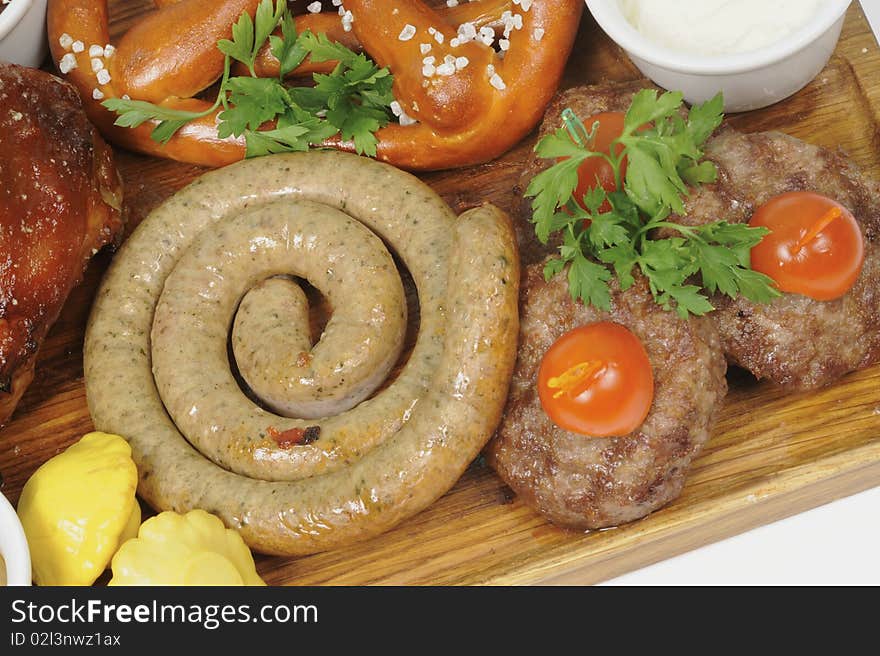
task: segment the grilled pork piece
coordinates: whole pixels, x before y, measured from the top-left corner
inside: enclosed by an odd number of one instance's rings
[[[0,426],[7,421],[32,378],[37,351],[72,288],[80,281],[87,263],[97,250],[121,237],[121,184],[110,150],[87,120],[74,87],[45,72],[0,62]]]
[[[742,134],[724,125],[708,142],[705,156],[719,167],[718,183],[695,189],[687,202],[685,215],[671,219],[691,226],[722,220],[732,223],[748,222],[756,208],[773,197],[789,191],[813,191],[834,199],[852,211],[861,228],[865,242],[865,263],[859,280],[843,298],[833,301],[820,301],[790,293],[768,304],[756,304],[742,298],[735,301],[719,296],[711,300],[718,310],[710,315],[720,334],[727,360],[750,371],[757,377],[791,389],[807,389],[825,386],[847,373],[880,362],[880,295],[875,290],[880,274],[880,255],[877,244],[880,229],[880,184],[864,178],[844,156],[779,133]],[[641,81],[577,88],[560,93],[548,109],[541,130],[542,136],[560,127],[562,111],[569,106],[583,120],[605,111],[626,111],[635,93],[651,84]],[[531,212],[528,198],[521,206],[521,219],[517,226],[525,261],[536,262],[559,245],[540,246],[528,221]],[[524,190],[531,178],[552,163],[536,157],[526,166],[520,188]]]

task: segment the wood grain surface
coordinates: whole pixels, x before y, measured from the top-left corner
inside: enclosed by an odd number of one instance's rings
[[[730,374],[731,390],[711,441],[694,465],[683,494],[674,503],[646,519],[621,528],[588,533],[570,532],[553,527],[519,501],[492,471],[478,461],[472,465],[455,487],[430,508],[381,537],[334,552],[292,559],[257,557],[258,569],[269,584],[454,584],[584,584],[597,582],[869,487],[880,485],[880,366],[851,375],[828,390],[804,394],[784,394],[737,371]],[[102,252],[90,266],[84,283],[74,291],[41,351],[35,378],[10,424],[0,433],[0,470],[3,492],[15,503],[26,479],[40,464],[92,429],[85,398],[82,367],[83,334],[94,291],[111,256]],[[777,129],[822,146],[844,149],[869,175],[880,176],[880,146],[877,127],[880,104],[880,52],[857,2],[850,9],[838,49],[827,67],[806,90],[773,107],[731,118],[744,131]],[[482,167],[422,176],[458,211],[488,199],[512,212],[517,200],[513,189],[534,139],[530,137],[500,160]],[[118,151],[118,159],[125,185],[128,231],[155,206],[201,173],[199,168]],[[640,77],[625,55],[602,33],[587,12],[563,86]],[[111,0],[114,36],[124,32],[136,18],[153,7],[149,0]]]

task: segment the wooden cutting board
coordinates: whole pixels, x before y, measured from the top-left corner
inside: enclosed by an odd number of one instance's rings
[[[831,388],[808,394],[785,395],[738,372],[730,374],[731,390],[711,442],[696,461],[680,499],[646,519],[621,528],[587,534],[557,529],[519,502],[494,473],[479,461],[473,464],[454,488],[430,508],[381,537],[337,551],[295,559],[257,557],[259,571],[269,584],[582,584],[596,582],[880,484],[880,366],[850,376]],[[2,491],[15,503],[25,481],[39,465],[93,428],[86,406],[82,367],[83,334],[91,300],[111,255],[101,253],[91,265],[84,283],[73,292],[40,354],[36,376],[10,424],[0,434],[0,471],[3,477]],[[852,4],[835,57],[810,86],[791,99],[767,109],[733,117],[734,124],[746,131],[777,129],[822,146],[844,149],[869,175],[880,176],[878,113],[880,106],[880,52],[858,3]],[[513,188],[535,138],[530,138],[500,160],[481,167],[422,176],[458,211],[488,199],[511,212],[516,202]],[[129,231],[156,205],[201,173],[199,168],[120,152],[118,158],[125,185]],[[607,38],[586,13],[563,86],[640,77],[625,55]],[[111,0],[114,36],[126,30],[137,17],[152,9],[149,0]]]

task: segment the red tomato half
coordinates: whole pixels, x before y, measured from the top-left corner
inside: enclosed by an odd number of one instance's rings
[[[750,221],[750,225],[768,228],[770,232],[751,252],[752,268],[772,278],[781,291],[800,294],[822,301],[833,300],[847,294],[860,275],[864,261],[864,242],[860,228],[851,212],[834,200],[812,192],[789,192],[773,198],[758,209]]]
[[[609,322],[598,322],[574,329],[560,337],[545,354],[539,370],[538,385],[539,398],[545,411],[554,423],[565,430],[593,437],[626,436],[643,424],[652,404],[654,393],[653,373],[647,354],[640,340],[624,326]]]
[[[608,193],[618,190],[613,169],[609,163],[601,158],[593,157],[586,160],[581,164],[578,170],[579,181],[574,196],[577,203],[583,207],[582,198],[599,184]],[[612,142],[622,135],[624,127],[625,114],[621,112],[608,112],[598,114],[588,119],[584,124],[588,132],[592,130],[593,125],[598,122],[599,126],[593,140],[588,146],[592,151],[605,153],[610,155]],[[626,177],[627,161],[625,157],[621,164],[621,181]],[[601,213],[612,209],[607,201],[600,209]],[[623,145],[619,144],[615,148],[615,154],[619,155],[623,149]]]

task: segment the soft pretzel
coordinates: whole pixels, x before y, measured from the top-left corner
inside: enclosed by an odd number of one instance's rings
[[[394,75],[394,91],[405,113],[419,122],[408,125],[390,124],[377,132],[379,159],[412,170],[444,169],[481,163],[500,156],[525,136],[536,124],[558,85],[577,30],[584,4],[579,0],[482,0],[436,11],[419,0],[397,0],[391,12],[386,0],[345,0],[344,7],[355,18],[347,32],[336,13],[307,14],[297,17],[297,29],[323,33],[354,49],[363,48],[380,66],[388,66]],[[205,111],[211,104],[193,97],[216,80],[222,72],[223,58],[215,43],[230,36],[232,23],[244,11],[254,14],[260,0],[223,0],[212,4],[194,0],[159,0],[160,9],[137,24],[119,41],[115,53],[100,60],[107,65],[102,85],[88,52],[91,45],[105,46],[109,41],[107,0],[48,0],[48,30],[53,56],[58,63],[69,54],[67,65],[60,68],[79,89],[91,119],[112,142],[136,151],[207,166],[221,166],[245,157],[244,138],[217,138],[217,111],[187,124],[164,145],[149,137],[156,124],[148,122],[134,129],[114,126],[116,115],[101,106],[103,99],[126,96],[177,109]],[[458,45],[456,36],[461,26],[499,27],[506,32],[510,47],[502,53],[476,39]],[[431,44],[430,54],[440,63],[448,55],[467,58],[467,65],[451,75],[424,76],[422,44]],[[263,75],[272,74],[272,56],[263,52],[256,69]],[[300,75],[328,69],[329,63],[315,65],[307,61],[293,74]],[[353,151],[355,145],[336,138],[322,145]],[[76,54],[66,48],[72,38],[86,47]],[[402,41],[403,30],[415,28],[415,36]],[[71,56],[77,67],[69,70]]]

